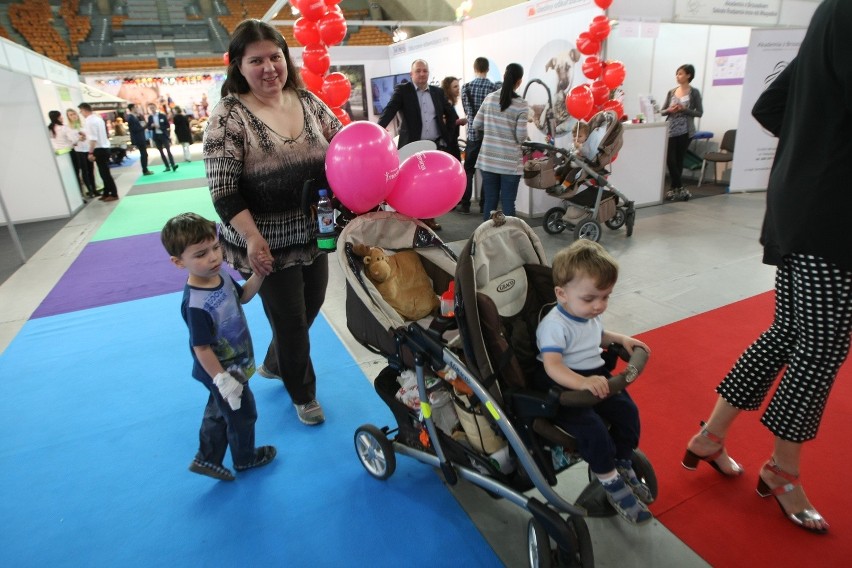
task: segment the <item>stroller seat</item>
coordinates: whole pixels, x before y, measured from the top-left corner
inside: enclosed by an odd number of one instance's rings
[[[457,269],[457,282],[462,295],[459,311],[468,363],[477,368],[483,381],[495,396],[499,396],[507,413],[519,429],[536,461],[550,484],[556,485],[556,474],[563,469],[554,468],[552,453],[558,449],[572,456],[567,465],[576,463],[576,440],[552,422],[561,406],[590,406],[598,401],[587,392],[563,391],[555,387],[545,393],[534,387],[532,379],[539,370],[541,364],[537,358],[535,335],[539,321],[556,303],[552,274],[537,236],[521,219],[505,218],[488,221],[475,231],[468,244],[461,252]],[[618,358],[628,359],[626,351],[619,346],[613,346],[603,354],[609,370],[614,370]],[[620,391],[624,384],[614,385],[613,392]],[[510,243],[513,248],[510,252],[505,246]]]

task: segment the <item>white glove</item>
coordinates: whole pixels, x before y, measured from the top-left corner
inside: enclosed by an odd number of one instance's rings
[[[225,371],[216,375],[213,380],[221,395],[228,403],[232,410],[237,411],[241,406],[241,397],[243,390],[243,385],[238,382],[229,372]]]

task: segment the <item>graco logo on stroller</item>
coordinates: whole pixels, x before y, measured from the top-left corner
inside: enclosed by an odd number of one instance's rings
[[[516,283],[516,279],[509,279],[502,282],[497,286],[497,292],[505,292],[512,289]]]

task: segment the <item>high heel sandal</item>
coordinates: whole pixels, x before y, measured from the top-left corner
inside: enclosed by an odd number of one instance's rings
[[[797,486],[801,486],[800,478],[781,469],[772,458],[763,467],[775,475],[784,479],[788,482],[772,489],[760,475],[757,486],[757,494],[764,498],[770,495],[774,497],[782,512],[789,520],[799,527],[812,532],[820,534],[827,534],[828,526],[823,517],[814,508],[807,508],[797,513],[788,513],[777,496],[788,493],[794,490]],[[820,526],[819,528],[806,525],[808,521],[815,523],[826,523],[825,527]]]
[[[720,445],[720,448],[715,452],[706,456],[699,456],[687,448],[682,463],[683,467],[689,470],[696,470],[699,461],[703,461],[707,463],[718,472],[723,475],[731,477],[742,475],[743,471],[743,467],[728,456],[732,469],[731,473],[724,471],[715,460],[719,458],[724,452],[724,438],[718,436],[707,430],[706,423],[702,421],[700,424],[701,428],[700,435],[706,437],[712,442]]]

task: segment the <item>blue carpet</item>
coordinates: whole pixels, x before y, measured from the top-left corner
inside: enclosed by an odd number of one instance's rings
[[[318,396],[327,411],[327,423],[313,429],[300,424],[281,383],[256,376],[250,383],[258,405],[257,443],[277,445],[279,458],[267,467],[239,474],[235,483],[218,482],[186,471],[197,447],[197,431],[208,394],[191,376],[186,328],[179,314],[180,292],[31,320],[0,358],[0,373],[6,385],[0,401],[0,427],[5,434],[0,442],[2,502],[0,506],[0,566],[70,566],[235,565],[268,566],[432,566],[439,557],[465,566],[500,566],[499,560],[430,467],[401,456],[396,474],[384,483],[371,478],[363,469],[353,450],[353,432],[361,423],[390,424],[391,416],[325,320],[319,317],[312,330],[313,356],[320,378]],[[256,346],[266,346],[270,336],[259,298],[245,306]]]

